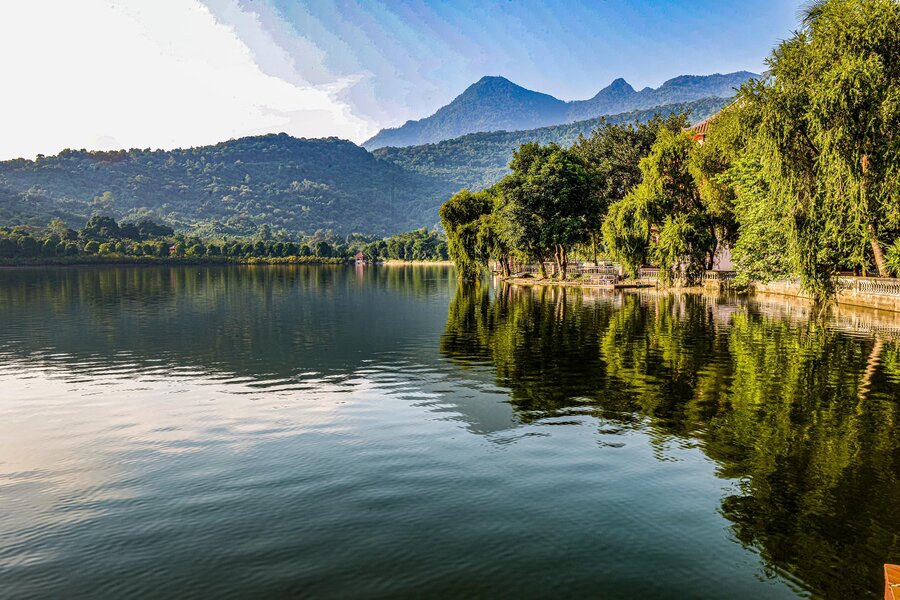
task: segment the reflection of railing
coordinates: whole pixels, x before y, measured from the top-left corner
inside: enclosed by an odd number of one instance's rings
[[[842,277],[838,279],[838,286],[841,292],[845,292],[893,296],[900,296],[900,279],[874,278],[850,277]]]
[[[704,280],[713,281],[718,281],[725,282],[734,280],[736,277],[736,273],[733,271],[706,271],[704,274]]]

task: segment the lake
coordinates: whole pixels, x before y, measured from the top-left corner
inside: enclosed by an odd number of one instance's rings
[[[900,355],[895,328],[868,313],[814,315],[803,302],[692,294],[503,287],[487,281],[477,288],[458,290],[453,269],[437,267],[234,267],[25,269],[0,272],[0,596],[12,598],[87,597],[556,598],[877,598],[882,596],[882,562],[900,561],[900,438],[892,427],[899,421]]]

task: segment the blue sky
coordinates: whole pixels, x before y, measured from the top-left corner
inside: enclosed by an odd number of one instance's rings
[[[779,0],[599,0],[592,2],[554,2],[498,0],[439,2],[324,1],[307,3],[273,0],[273,16],[322,51],[324,69],[335,74],[361,77],[361,86],[379,105],[363,107],[394,123],[433,112],[482,75],[502,75],[526,87],[549,93],[566,100],[588,98],[616,77],[624,77],[637,88],[654,86],[676,75],[752,70],[758,73],[769,50],[795,28],[798,2]],[[247,0],[244,6],[259,5],[259,0]],[[364,94],[359,93],[356,103],[365,103]]]
[[[361,142],[381,128],[429,115],[483,75],[502,75],[519,84],[566,100],[587,98],[619,76],[638,88],[657,85],[674,76],[745,70],[760,72],[771,48],[795,29],[800,0],[598,0],[591,2],[487,0],[480,1],[270,0],[117,0],[19,0],[0,4],[0,53],[17,58],[5,64],[6,87],[18,94],[0,96],[0,158],[58,152],[61,148],[171,147],[205,144],[243,135],[279,131],[310,137],[333,135]]]

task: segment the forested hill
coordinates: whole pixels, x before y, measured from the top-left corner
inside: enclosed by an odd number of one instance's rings
[[[438,205],[458,187],[424,174],[408,171],[390,162],[378,160],[361,147],[340,139],[297,139],[282,133],[234,140],[210,146],[164,151],[137,150],[105,152],[65,151],[56,156],[0,162],[0,223],[46,225],[51,218],[59,217],[75,228],[97,211],[122,219],[148,217],[182,228],[190,228],[209,233],[253,234],[262,223],[294,233],[330,229],[341,234],[356,232],[390,234],[436,224]]]
[[[614,124],[645,122],[657,114],[664,116],[674,113],[686,112],[692,122],[697,122],[720,110],[729,100],[725,98],[706,98],[697,101],[673,104],[565,124],[522,131],[500,131],[485,133],[474,133],[438,143],[398,148],[383,148],[373,151],[378,158],[417,173],[452,182],[456,188],[481,189],[494,184],[509,172],[508,165],[514,150],[524,143],[533,142],[544,144],[554,142],[566,147],[575,142],[579,135],[587,135],[605,123]]]
[[[688,102],[711,97],[732,97],[737,88],[756,74],[744,71],[733,73],[698,76],[684,75],[668,80],[656,89],[648,87],[637,91],[623,79],[617,79],[588,100],[565,102],[549,95],[528,90],[502,77],[484,77],[431,116],[419,120],[409,121],[400,127],[384,129],[362,145],[368,149],[409,146],[440,142],[470,133],[531,129],[583,120],[670,104]]]

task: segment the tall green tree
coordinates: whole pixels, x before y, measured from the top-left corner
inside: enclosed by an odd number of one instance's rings
[[[458,277],[463,282],[474,282],[479,276],[486,261],[479,238],[482,217],[491,213],[494,207],[494,201],[486,191],[472,193],[467,189],[462,189],[443,204],[439,210],[442,225],[447,235],[449,255],[456,265]]]
[[[583,159],[574,152],[555,145],[524,144],[514,155],[510,165],[513,172],[499,184],[506,201],[505,213],[510,222],[514,245],[524,254],[537,258],[553,254],[562,280],[567,277],[568,252],[574,245],[583,243],[590,237],[600,205],[592,189],[592,182]]]
[[[633,273],[650,257],[660,265],[662,278],[669,282],[678,279],[689,285],[696,284],[702,276],[703,271],[712,267],[718,244],[715,217],[703,203],[699,188],[690,167],[691,157],[696,145],[689,135],[681,130],[661,129],[648,155],[639,163],[643,178],[640,185],[611,207],[609,216],[603,224],[603,236],[609,252]]]
[[[683,113],[673,113],[664,118],[658,115],[645,122],[621,124],[605,123],[586,137],[581,134],[570,149],[585,161],[598,203],[598,210],[594,216],[590,238],[593,260],[597,261],[597,241],[608,209],[612,204],[621,200],[642,181],[643,175],[639,166],[640,160],[649,153],[661,129],[679,130],[687,126],[687,115]]]
[[[841,267],[874,263],[881,276],[889,274],[882,247],[896,237],[900,223],[900,99],[900,4],[892,0],[828,0],[813,4],[805,18],[803,27],[776,48],[768,62],[771,74],[763,84],[751,88],[748,97],[760,111],[761,167],[766,170],[774,194],[789,208],[792,253],[804,287],[819,298],[835,292],[835,276]]]

